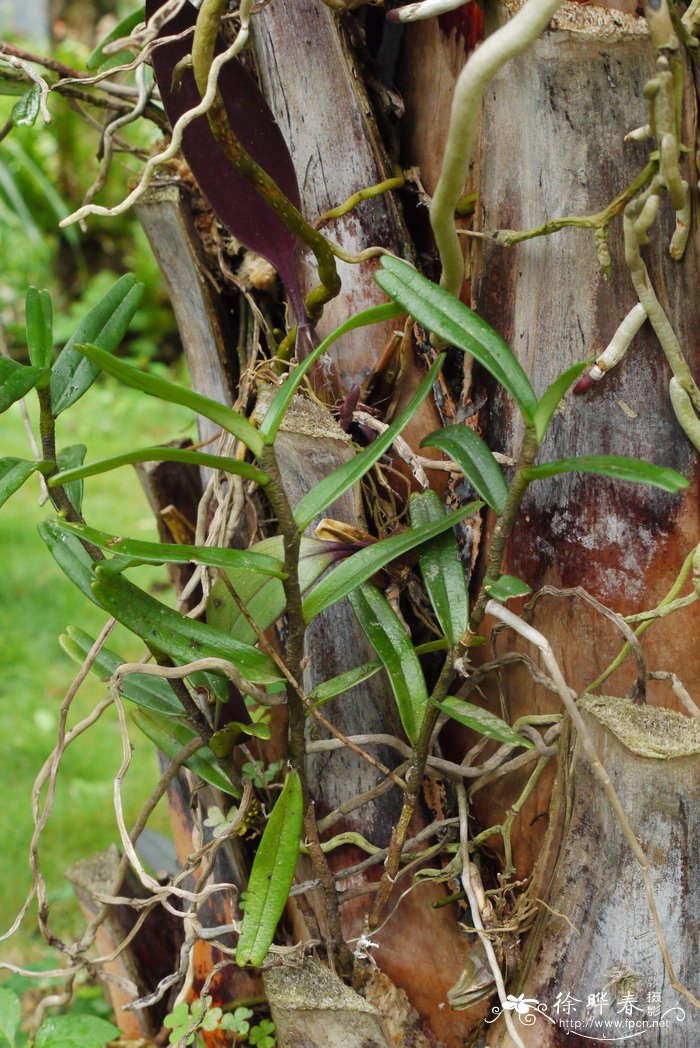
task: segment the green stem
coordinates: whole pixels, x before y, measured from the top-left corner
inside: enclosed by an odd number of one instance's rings
[[[495,582],[501,576],[501,567],[506,544],[515,524],[529,482],[523,471],[532,466],[538,450],[538,442],[534,427],[527,426],[516,469],[504,510],[495,526],[487,560],[486,577]],[[469,621],[469,632],[476,633],[483,619],[486,604],[490,598],[482,583],[481,589]]]
[[[294,519],[293,511],[286,494],[273,445],[266,445],[262,452],[261,463],[270,478],[266,491],[283,539],[284,567],[287,577],[283,582],[286,604],[288,631],[286,650],[286,667],[291,678],[287,678],[286,689],[289,718],[289,740],[290,760],[300,777],[305,816],[304,821],[305,831],[312,845],[312,858],[315,872],[322,885],[329,936],[338,962],[345,972],[352,968],[352,957],[344,943],[334,879],[319,843],[315,806],[308,785],[305,762],[305,709],[301,693],[302,663],[306,627],[302,611],[302,597],[298,571],[301,536]]]

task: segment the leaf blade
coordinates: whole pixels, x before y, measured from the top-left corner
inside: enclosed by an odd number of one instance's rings
[[[466,580],[458,546],[454,535],[447,531],[423,544],[418,548],[418,559],[422,577],[438,621],[451,647],[457,644],[467,628],[469,616],[469,602]],[[443,520],[448,515],[439,496],[433,490],[411,495],[409,501],[409,513],[412,526],[418,527],[432,520]]]
[[[539,401],[533,420],[538,443],[542,441],[554,413],[569,388],[589,365],[594,361],[595,357],[585,361],[576,363],[560,375],[552,382]]]
[[[443,451],[456,462],[481,498],[500,516],[503,512],[508,496],[508,487],[500,467],[489,448],[480,436],[467,426],[457,425],[446,427],[431,434],[423,440],[421,446],[435,447]]]
[[[404,627],[384,596],[373,586],[365,583],[347,597],[359,623],[383,665],[390,680],[400,718],[407,737],[412,744],[416,743],[428,702],[428,691],[421,665],[412,643]]]
[[[196,392],[169,381],[141,371],[94,344],[83,342],[76,347],[83,356],[96,366],[128,386],[160,399],[187,407],[194,412],[208,418],[238,438],[258,456],[262,452],[263,443],[259,431],[242,415],[230,408]]]
[[[249,571],[281,579],[286,578],[281,560],[250,550],[242,550],[168,543],[151,542],[114,536],[81,524],[55,519],[56,527],[69,532],[107,551],[149,563],[200,563],[232,570]]]
[[[524,476],[530,482],[569,472],[582,472],[593,473],[635,483],[643,483],[658,487],[670,493],[676,493],[688,487],[689,480],[674,470],[667,467],[661,467],[651,463],[622,456],[599,455],[597,456],[582,456],[569,459],[549,462],[522,470]]]
[[[454,346],[472,354],[512,395],[527,422],[531,424],[537,405],[537,399],[528,378],[510,348],[497,332],[472,310],[442,288],[430,282],[407,263],[391,256],[383,256],[380,267],[374,272],[374,279],[386,294],[401,305],[426,329],[434,332]]]
[[[149,645],[180,663],[187,663],[206,656],[225,659],[234,664],[248,681],[259,684],[274,683],[282,678],[270,658],[252,646],[233,639],[208,624],[187,618],[158,601],[103,564],[95,568],[96,581],[92,586],[92,593],[101,607],[139,636]]]
[[[266,443],[272,443],[278,431],[286,411],[296,391],[299,387],[304,377],[327,349],[343,335],[360,327],[382,322],[404,314],[403,308],[392,303],[367,308],[344,322],[326,337],[313,352],[306,357],[291,373],[279,388],[268,409],[259,430],[266,439]]]
[[[166,716],[183,717],[184,711],[168,684],[161,678],[145,674],[129,674],[120,682],[119,690],[122,695],[137,706]],[[69,626],[64,634],[59,635],[59,642],[64,652],[78,664],[82,664],[94,643],[94,638],[77,627]],[[112,650],[102,647],[91,664],[91,672],[97,679],[105,681],[112,677],[118,667],[127,661]]]
[[[6,357],[0,357],[0,413],[5,412],[12,404],[21,399],[36,386],[41,379],[48,374],[46,369],[29,365],[25,365]]]
[[[154,446],[127,452],[56,474],[48,480],[49,487],[68,483],[104,473],[123,466],[141,462],[173,461],[200,467],[210,468],[241,476],[263,486],[269,482],[269,476],[250,463],[233,458],[166,446]]]
[[[391,561],[421,544],[438,536],[473,513],[481,506],[481,502],[472,502],[453,513],[366,547],[349,557],[324,577],[314,588],[311,593],[301,604],[305,622],[309,622],[318,614],[346,596]]]
[[[130,711],[130,718],[143,733],[165,754],[172,759],[178,756],[183,747],[193,740],[197,734],[186,723],[141,708]],[[228,794],[235,795],[233,786],[220,767],[214,754],[208,746],[204,746],[186,761],[185,765],[206,782]]]
[[[530,740],[520,735],[509,725],[499,717],[480,707],[453,696],[447,696],[443,702],[432,701],[434,706],[462,724],[493,740],[533,749],[534,745]]]
[[[77,351],[77,344],[88,341],[99,346],[104,350],[111,352],[119,346],[138,307],[143,291],[143,285],[138,284],[133,274],[125,274],[119,279],[79,323],[58,357],[52,369],[51,386],[52,413],[56,417],[78,400],[90,388],[100,370]]]
[[[0,458],[0,507],[16,492],[21,488],[26,481],[37,469],[36,463],[30,461],[12,457]]]
[[[51,295],[47,290],[41,290],[32,286],[27,291],[25,302],[25,322],[27,343],[30,360],[32,365],[43,368],[50,367],[53,348],[53,309]]]
[[[408,423],[429,393],[445,358],[443,354],[436,359],[409,403],[385,431],[377,436],[368,447],[347,462],[338,467],[305,495],[294,509],[294,519],[300,531],[304,530],[318,514],[361,478],[391,445],[396,437]]]
[[[293,770],[289,775],[271,813],[256,852],[248,884],[245,910],[236,952],[236,963],[240,966],[247,964],[259,965],[265,959],[284,909],[292,882],[299,850],[303,818],[303,803],[301,783],[297,772]]]

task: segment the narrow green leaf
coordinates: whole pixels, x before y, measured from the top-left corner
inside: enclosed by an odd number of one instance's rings
[[[123,679],[119,688],[120,693],[135,705],[166,716],[182,717],[184,712],[172,689],[166,681],[154,676],[143,674],[130,674]],[[68,626],[66,633],[59,636],[59,642],[66,654],[79,664],[82,664],[92,647],[95,639],[78,627]],[[103,647],[91,665],[91,673],[97,678],[103,681],[109,680],[119,666],[128,661],[111,650]]]
[[[284,613],[286,600],[282,583],[276,579],[246,573],[229,573],[230,582],[252,618],[261,630],[266,630]],[[219,579],[212,588],[207,610],[207,621],[230,636],[246,643],[256,643],[257,637],[223,582]],[[332,548],[335,544],[322,541],[312,538],[302,537],[298,573],[302,595],[339,556]],[[283,544],[280,535],[257,542],[250,550],[278,558],[283,558]]]
[[[388,449],[396,437],[408,423],[429,393],[445,358],[443,354],[436,359],[409,403],[385,431],[377,436],[368,447],[340,466],[321,481],[304,496],[294,509],[294,519],[300,531],[304,530],[315,517],[360,479]]]
[[[493,580],[486,577],[483,584],[485,591],[494,599],[503,602],[516,597],[521,597],[526,595],[531,592],[531,587],[521,579],[510,575],[501,575],[497,580]]]
[[[350,594],[348,598],[363,631],[374,648],[389,677],[401,721],[407,737],[412,744],[416,743],[428,701],[428,692],[420,662],[406,630],[386,599],[375,586],[364,584]]]
[[[432,702],[436,707],[460,723],[489,738],[498,741],[527,748],[534,748],[534,744],[528,739],[520,735],[502,719],[482,708],[459,698],[449,696],[442,702]]]
[[[67,471],[73,468],[77,468],[83,463],[87,448],[82,444],[76,444],[63,449],[57,454],[56,461],[57,468],[61,471]],[[64,489],[69,500],[78,514],[82,512],[83,490],[83,482],[80,478],[72,481],[64,482]]]
[[[0,413],[4,412],[14,403],[22,398],[32,389],[48,374],[46,369],[39,367],[25,365],[6,357],[0,357]]]
[[[205,467],[240,476],[264,486],[269,481],[269,477],[254,465],[232,458],[178,448],[163,446],[156,446],[135,450],[85,465],[67,472],[55,475],[48,481],[49,487],[65,484],[91,476],[98,475],[126,465],[143,462],[173,461],[200,467]]]
[[[76,537],[59,528],[50,520],[44,520],[38,526],[39,533],[60,568],[66,575],[88,599],[94,603],[98,603],[92,591],[92,585],[95,581],[94,564],[90,556]]]
[[[48,291],[30,287],[26,293],[25,308],[26,334],[28,350],[31,363],[36,367],[45,368],[50,366],[53,349],[53,311],[51,295]]]
[[[124,538],[108,534],[81,524],[74,524],[59,519],[55,521],[56,526],[88,541],[102,549],[146,563],[200,563],[235,571],[247,571],[282,579],[286,578],[282,562],[278,559],[258,552],[253,549],[245,550],[151,542]]]
[[[598,474],[635,483],[648,484],[675,493],[690,486],[687,478],[670,468],[662,467],[643,461],[620,456],[600,455],[596,456],[584,456],[563,460],[549,462],[523,470],[523,474],[529,482],[568,472],[584,472]]]
[[[40,111],[40,105],[41,91],[38,84],[34,84],[17,100],[11,111],[11,119],[13,124],[20,127],[29,126],[33,126]]]
[[[164,754],[172,759],[194,738],[196,733],[186,724],[171,717],[138,708],[130,712],[130,717],[136,725]],[[204,746],[187,761],[185,766],[206,782],[228,794],[236,795],[233,786],[219,765],[214,753],[208,746]]]
[[[139,304],[144,286],[137,283],[133,274],[126,274],[120,278],[79,323],[58,357],[52,370],[51,387],[52,410],[55,418],[81,397],[92,384],[99,373],[99,368],[84,357],[76,348],[79,343],[91,342],[110,352],[118,347]]]
[[[251,737],[266,740],[270,740],[271,734],[269,725],[265,723],[244,723],[236,721],[232,721],[213,734],[210,740],[210,746],[214,754],[219,758],[229,756],[241,734]]]
[[[11,495],[21,488],[26,481],[37,469],[36,463],[13,457],[0,458],[0,507],[4,504]]]
[[[117,358],[97,345],[89,344],[85,340],[76,348],[94,365],[116,378],[123,383],[154,397],[187,407],[194,412],[208,418],[238,438],[256,455],[260,455],[263,448],[263,441],[259,431],[243,415],[220,403],[177,384],[142,371]]]
[[[570,387],[595,358],[576,363],[555,379],[545,392],[539,402],[533,420],[538,443],[541,443],[556,409]]]
[[[299,849],[303,817],[302,790],[298,772],[291,771],[271,813],[257,849],[248,884],[245,909],[236,954],[236,963],[241,966],[247,964],[260,965],[265,959],[286,904],[293,878]]]
[[[272,444],[289,405],[304,377],[328,348],[346,333],[357,328],[386,321],[405,314],[404,308],[392,303],[367,308],[347,320],[326,337],[313,352],[306,357],[291,373],[281,385],[270,405],[260,428],[266,443]]]
[[[382,667],[382,663],[377,661],[370,661],[338,675],[319,685],[310,692],[308,696],[310,701],[319,706],[348,691],[376,674]]]
[[[4,1037],[9,1043],[14,1044],[15,1036],[21,1020],[21,1004],[17,995],[12,991],[4,987],[0,987],[0,1040]]]
[[[537,400],[528,378],[508,345],[494,329],[474,312],[444,289],[430,282],[406,262],[387,255],[381,259],[381,267],[374,272],[374,279],[390,298],[399,303],[426,329],[434,332],[456,347],[470,353],[511,393],[527,422],[532,423],[537,405]]]
[[[480,508],[484,503],[472,502],[451,514],[365,547],[345,560],[322,579],[303,602],[302,609],[305,621],[309,622],[318,614],[346,596],[391,561],[419,545],[441,534]]]
[[[441,628],[451,646],[457,644],[467,628],[469,616],[469,603],[464,564],[461,559],[458,545],[453,534],[448,531],[420,546],[418,550],[418,559],[424,584]],[[409,511],[412,528],[418,529],[432,521],[444,521],[448,515],[438,494],[431,490],[411,495],[409,502]]]
[[[215,657],[226,659],[235,665],[249,682],[263,684],[279,680],[281,675],[269,657],[250,645],[234,640],[208,624],[188,618],[161,603],[106,566],[100,565],[94,570],[97,580],[92,587],[94,597],[102,607],[154,649],[167,655],[176,662],[185,663],[206,657]]]
[[[489,448],[479,435],[470,428],[462,425],[453,425],[434,432],[424,439],[420,445],[439,448],[455,461],[480,497],[500,516],[503,512],[508,496],[508,487],[500,467]]]
[[[100,42],[89,55],[85,63],[88,70],[95,70],[112,59],[120,56],[108,56],[104,54],[104,48],[112,42],[130,35],[137,25],[145,21],[145,7],[141,6],[135,11],[123,18]]]

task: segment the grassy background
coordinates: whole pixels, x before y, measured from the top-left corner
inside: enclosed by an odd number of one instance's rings
[[[0,509],[0,712],[3,741],[0,780],[2,848],[0,852],[0,931],[4,932],[12,922],[31,882],[26,856],[33,828],[29,798],[33,781],[53,746],[60,704],[78,668],[61,650],[57,636],[70,624],[79,625],[95,637],[107,618],[63,576],[36,531],[36,524],[51,512],[50,506],[38,507],[39,483],[35,476]],[[41,862],[51,899],[51,925],[62,937],[79,933],[82,917],[62,872],[68,865],[118,840],[112,805],[112,781],[122,757],[115,710],[110,710],[65,753],[53,813],[42,839]],[[76,407],[59,418],[58,447],[84,442],[91,461],[138,446],[154,444],[194,433],[189,411],[159,402],[105,380],[96,383]],[[143,539],[157,537],[151,512],[131,466],[85,481],[84,515],[90,524],[103,530]],[[153,744],[134,731],[134,758],[123,788],[127,823],[131,822],[158,779]],[[38,961],[46,952],[31,911],[15,937],[0,945],[0,960]],[[17,405],[0,417],[0,456],[31,457]],[[89,676],[73,704],[69,725],[84,716],[105,694],[105,685]],[[127,658],[141,658],[144,646],[118,626],[106,645]],[[131,576],[145,588],[166,580],[164,568],[140,568]],[[167,812],[162,807],[153,814],[152,827],[167,831]],[[159,592],[159,598],[168,601],[171,594]]]

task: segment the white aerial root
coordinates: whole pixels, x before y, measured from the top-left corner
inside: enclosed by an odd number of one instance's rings
[[[463,192],[480,112],[480,102],[489,84],[502,67],[512,58],[522,53],[538,38],[561,5],[563,0],[527,0],[526,5],[489,37],[471,54],[458,79],[453,98],[448,135],[440,175],[430,208],[431,222],[443,267],[441,285],[458,298],[464,277],[464,263],[454,218],[456,206]]]
[[[419,2],[410,4],[388,11],[388,17],[391,21],[406,23],[429,19],[452,11],[466,5],[469,0],[423,0]]]
[[[605,350],[596,361],[589,373],[589,377],[596,381],[600,380],[604,374],[618,364],[624,356],[636,335],[648,317],[646,311],[642,303],[637,303],[622,321]]]
[[[647,902],[665,967],[672,986],[696,1007],[700,1008],[700,1002],[676,977],[665,934],[661,926],[649,870],[649,861],[636,836],[611,780],[600,761],[582,715],[561,671],[550,644],[546,637],[496,601],[490,599],[486,605],[485,612],[512,628],[518,634],[538,648],[551,677],[555,683],[563,705],[573,724],[582,747],[617,819],[624,836],[640,868],[647,898]]]
[[[144,194],[153,177],[157,167],[175,157],[181,146],[184,131],[193,121],[207,113],[215,99],[220,71],[227,62],[236,57],[245,45],[249,36],[249,14],[250,2],[243,2],[241,6],[241,23],[239,31],[233,43],[213,60],[208,76],[206,92],[198,105],[181,116],[174,126],[170,143],[167,148],[149,159],[145,167],[138,184],[126,198],[112,208],[90,204],[84,205],[59,223],[61,229],[81,221],[89,215],[113,217],[123,213],[135,204]]]

